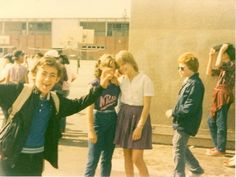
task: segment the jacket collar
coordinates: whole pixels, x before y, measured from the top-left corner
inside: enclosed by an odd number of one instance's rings
[[[199,78],[199,73],[197,73],[199,72],[195,73],[190,77],[189,78],[186,82],[186,83],[190,81],[195,80],[197,78]]]
[[[191,84],[192,81],[199,77],[199,73],[194,73],[193,75],[186,80],[184,82],[181,88],[180,89],[178,94],[180,95],[182,93],[183,87],[184,89],[187,84]]]
[[[48,93],[46,97],[44,97],[41,95],[41,91],[34,85],[33,92],[34,94],[39,95],[40,99],[43,100],[50,100],[50,92]]]

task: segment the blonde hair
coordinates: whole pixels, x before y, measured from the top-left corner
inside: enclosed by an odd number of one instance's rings
[[[199,67],[199,63],[197,58],[195,57],[193,53],[189,52],[187,52],[183,54],[178,58],[178,62],[181,63],[183,63],[192,71],[196,73],[197,72],[198,72]]]
[[[132,54],[129,52],[125,50],[122,50],[116,54],[115,59],[116,57],[116,62],[119,63],[123,64],[127,63],[131,64],[135,71],[137,72],[139,71],[138,66]]]
[[[54,67],[57,71],[57,76],[60,77],[61,77],[62,73],[62,67],[60,63],[53,57],[44,57],[40,58],[36,64],[34,66],[31,71],[32,74],[35,75],[36,75],[38,68],[39,67],[47,66]]]
[[[96,78],[100,78],[102,72],[101,68],[104,67],[108,67],[112,68],[114,65],[116,70],[118,67],[114,57],[112,55],[108,54],[103,54],[98,60],[96,63],[95,68],[95,76]]]

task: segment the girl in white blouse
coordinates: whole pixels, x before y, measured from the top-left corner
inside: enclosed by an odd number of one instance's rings
[[[120,109],[118,113],[118,117],[115,138],[114,143],[123,148],[124,155],[124,159],[126,176],[134,176],[134,164],[138,169],[140,176],[149,176],[148,170],[143,158],[143,153],[144,149],[152,149],[152,130],[150,116],[149,114],[151,101],[152,96],[154,96],[154,91],[153,84],[151,80],[148,76],[144,74],[139,72],[137,64],[133,56],[130,52],[122,50],[116,56],[116,60],[119,66],[119,70],[122,75],[119,79],[121,92],[120,105]]]

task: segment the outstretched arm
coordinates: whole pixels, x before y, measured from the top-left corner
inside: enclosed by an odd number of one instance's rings
[[[60,102],[60,111],[59,111],[62,117],[68,116],[76,113],[84,109],[95,102],[99,97],[102,93],[103,89],[107,88],[113,76],[110,73],[109,69],[104,69],[100,78],[100,85],[96,87],[92,87],[87,95],[82,97],[81,98],[72,100],[64,98],[60,98],[60,99],[64,100]]]

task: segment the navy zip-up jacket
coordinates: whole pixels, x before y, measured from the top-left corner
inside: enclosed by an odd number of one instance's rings
[[[95,100],[99,97],[103,90],[101,86],[95,88],[91,88],[89,93],[85,96],[78,99],[68,99],[60,95],[58,95],[60,103],[59,111],[56,115],[56,109],[52,97],[50,97],[50,101],[53,106],[52,115],[49,119],[48,127],[45,134],[44,155],[45,159],[48,160],[53,167],[58,168],[58,154],[59,128],[60,118],[69,116],[78,112],[95,102]],[[24,104],[19,112],[14,116],[19,116],[16,118],[20,118],[22,123],[22,133],[18,134],[16,138],[19,143],[15,146],[11,157],[8,157],[13,163],[15,158],[20,154],[26,140],[28,136],[30,127],[32,121],[33,115],[35,112],[40,99],[40,95],[39,91],[35,88],[30,96]],[[0,105],[3,110],[8,110],[12,105],[23,88],[23,84],[2,84],[0,87]]]
[[[201,122],[202,114],[202,108],[204,93],[204,86],[200,78],[198,73],[196,73],[190,77],[182,87],[179,92],[179,95],[177,103],[174,109],[172,114],[173,120],[173,128],[184,132],[194,137],[197,133]]]

